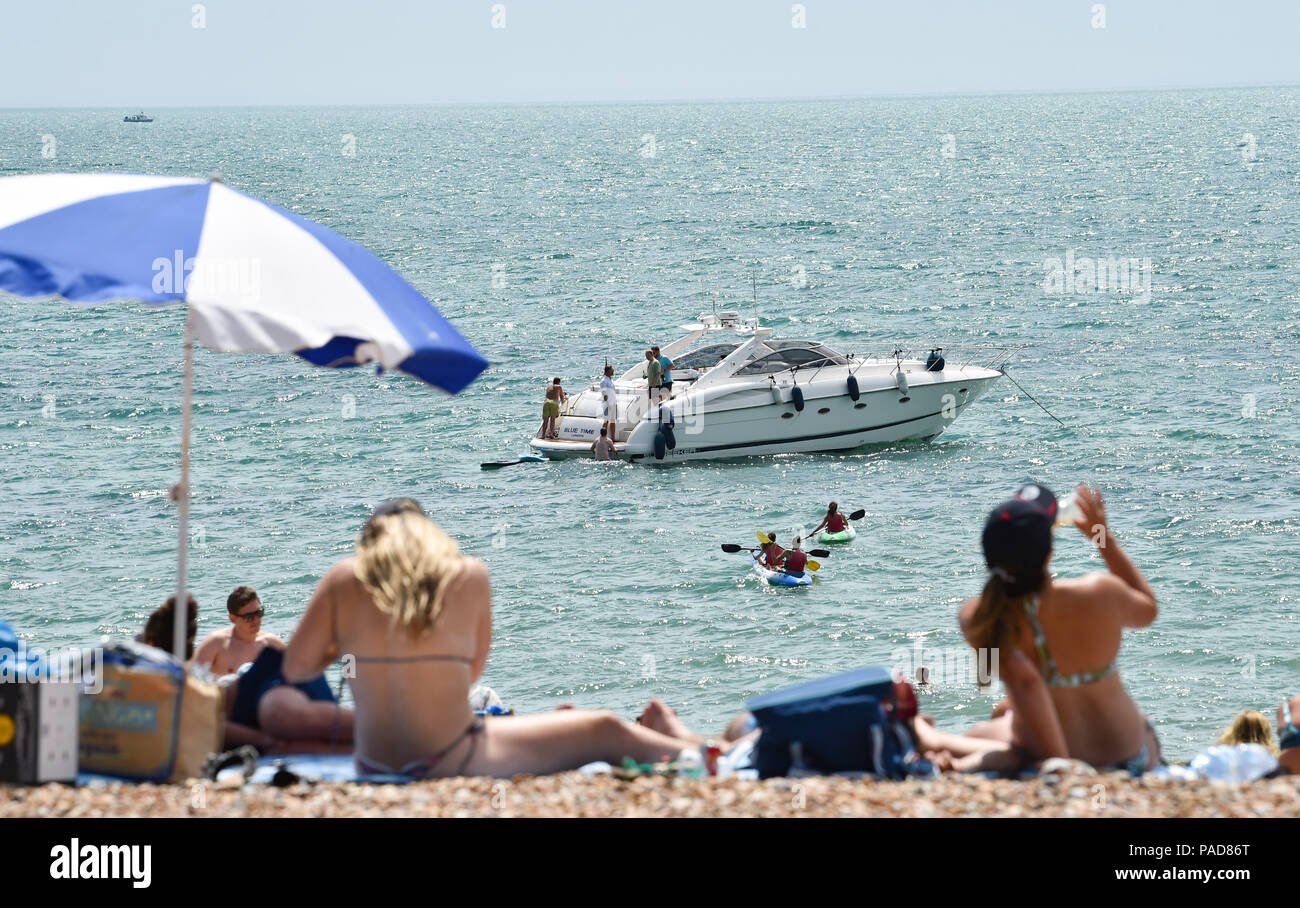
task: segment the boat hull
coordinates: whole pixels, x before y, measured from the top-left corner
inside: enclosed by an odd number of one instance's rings
[[[933,438],[940,434],[1002,374],[991,369],[949,375],[937,372],[915,377],[905,391],[893,385],[861,392],[855,401],[839,383],[808,383],[801,386],[802,408],[790,388],[722,389],[708,395],[684,394],[663,406],[662,423],[656,414],[642,418],[619,447],[621,457],[636,462],[664,463],[780,454],[846,451],[869,445]],[[573,438],[557,440],[533,439],[531,447],[551,458],[590,456],[590,433],[599,434],[600,420],[586,417],[566,417]],[[664,444],[658,457],[655,442],[663,424],[669,424],[675,446]]]

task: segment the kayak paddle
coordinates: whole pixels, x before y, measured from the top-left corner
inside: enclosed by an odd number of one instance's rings
[[[495,462],[485,462],[480,464],[481,470],[493,470],[522,463],[548,462],[548,458],[536,455],[523,455],[518,459],[513,461]]]
[[[750,552],[752,549],[736,544],[721,544],[721,549],[726,553]],[[806,554],[816,557],[828,557],[832,551],[825,549],[813,549],[806,552]]]

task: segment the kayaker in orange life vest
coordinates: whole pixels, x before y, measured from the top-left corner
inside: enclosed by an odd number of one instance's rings
[[[843,531],[847,525],[844,517],[838,510],[838,504],[832,501],[824,518],[814,529],[810,535],[816,535],[823,525],[828,533],[838,533]]]

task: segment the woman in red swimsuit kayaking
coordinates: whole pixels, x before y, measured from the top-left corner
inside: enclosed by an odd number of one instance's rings
[[[846,528],[847,524],[843,515],[839,512],[837,503],[833,501],[829,505],[828,510],[822,521],[817,525],[809,535],[813,537],[825,526],[827,533],[837,533],[841,532]]]
[[[776,544],[776,535],[773,531],[766,534],[768,541],[761,544],[758,553],[763,564],[769,568],[776,569],[780,567],[785,550]]]

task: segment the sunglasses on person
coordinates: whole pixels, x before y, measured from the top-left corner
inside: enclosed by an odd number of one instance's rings
[[[234,616],[249,622],[262,618],[265,614],[265,608],[260,608],[252,612],[240,614],[239,612]]]

